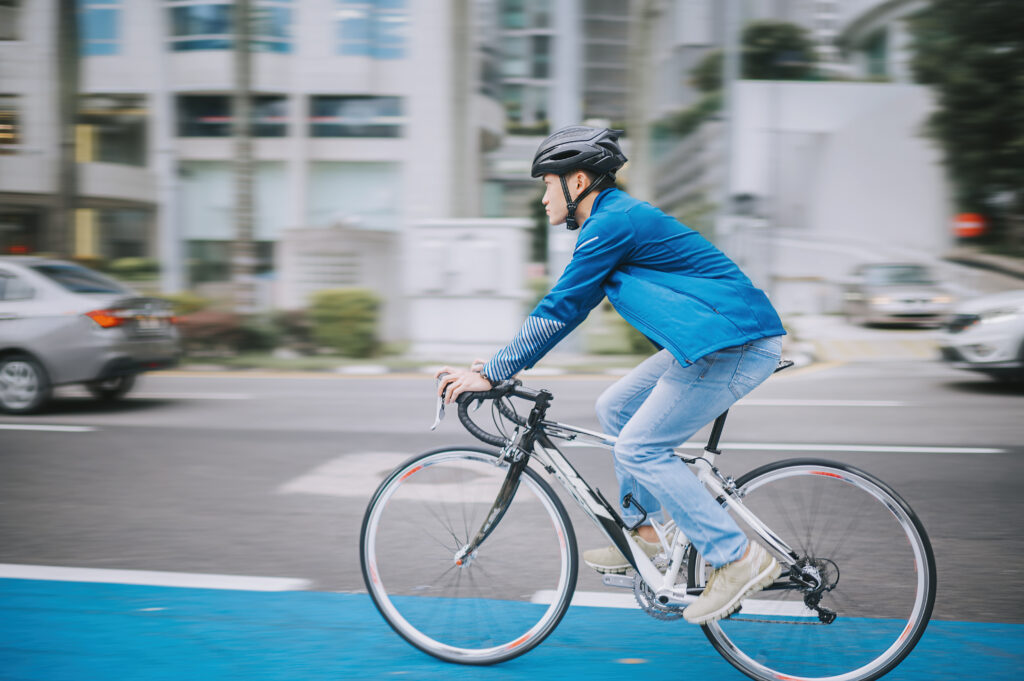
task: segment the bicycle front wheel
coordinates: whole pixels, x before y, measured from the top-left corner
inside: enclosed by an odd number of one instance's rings
[[[727,660],[751,678],[765,680],[868,681],[886,674],[908,655],[922,635],[929,620],[936,594],[936,573],[933,552],[920,521],[901,497],[878,479],[851,466],[822,460],[802,459],[773,463],[754,470],[736,480],[742,503],[797,553],[806,572],[818,574],[821,584],[817,593],[791,579],[786,569],[773,586],[744,601],[739,614],[703,627],[708,639]],[[701,560],[690,560],[690,584],[702,585],[709,569]]]
[[[365,583],[376,606],[393,629],[414,646],[440,659],[465,664],[492,664],[523,654],[538,644],[554,629],[568,608],[575,585],[578,565],[576,541],[568,515],[550,486],[531,469],[524,470],[515,497],[493,531],[467,559],[456,562],[460,550],[467,546],[489,515],[509,466],[492,451],[469,447],[428,452],[404,462],[379,486],[365,514],[361,535],[361,564]]]

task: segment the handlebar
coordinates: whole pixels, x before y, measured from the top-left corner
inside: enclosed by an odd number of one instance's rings
[[[519,380],[511,379],[500,383],[488,391],[462,393],[456,400],[458,407],[458,418],[469,433],[481,441],[500,448],[505,446],[506,442],[504,438],[486,432],[473,421],[468,412],[469,405],[474,401],[496,400],[496,405],[504,417],[521,426],[527,426],[531,422],[536,423],[542,416],[553,396],[547,391],[539,391],[523,388]],[[500,400],[506,397],[517,397],[534,403],[534,408],[529,419],[522,418]],[[534,417],[538,409],[542,410],[540,416]]]

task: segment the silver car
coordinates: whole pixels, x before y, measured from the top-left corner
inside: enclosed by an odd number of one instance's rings
[[[981,372],[999,379],[1014,380],[1024,380],[1024,290],[1015,290],[980,297],[967,301],[958,306],[940,339],[940,348],[943,359],[954,367]]]
[[[141,297],[122,285],[96,272],[73,263],[27,256],[0,257],[0,411],[19,414],[37,411],[47,402],[55,385],[83,384],[99,399],[115,400],[123,396],[132,388],[138,372],[175,366],[180,356],[180,341],[169,303],[160,299]]]
[[[864,325],[879,324],[888,324],[940,326],[948,319],[954,300],[953,296],[936,280],[928,266],[914,263],[874,263],[858,266],[844,285],[844,313],[851,323]]]

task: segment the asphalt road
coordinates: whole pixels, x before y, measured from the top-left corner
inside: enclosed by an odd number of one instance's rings
[[[347,377],[317,373],[299,377],[263,374],[158,374],[145,377],[131,398],[116,406],[103,406],[67,390],[43,416],[0,418],[0,563],[300,578],[314,590],[358,592],[364,590],[357,562],[359,524],[369,495],[386,472],[407,455],[442,445],[473,442],[451,418],[432,434],[432,381],[426,376]],[[894,486],[917,511],[931,537],[938,563],[939,591],[934,617],[945,620],[1024,623],[1024,545],[1019,518],[1024,514],[1024,393],[925,361],[812,366],[776,376],[733,410],[725,432],[722,468],[736,475],[763,463],[792,456],[825,456],[863,467]],[[591,403],[612,377],[535,377],[529,383],[550,388],[556,395],[551,418],[597,429]],[[606,491],[615,489],[609,453],[575,448],[566,452],[587,479]],[[580,512],[570,508],[582,549],[605,543]],[[602,590],[599,579],[584,568],[578,589]],[[20,430],[66,425],[70,430]]]

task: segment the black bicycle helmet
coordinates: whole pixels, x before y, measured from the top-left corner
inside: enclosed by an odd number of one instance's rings
[[[617,141],[623,131],[583,126],[570,126],[554,132],[539,147],[534,158],[531,171],[533,178],[548,174],[559,175],[568,210],[566,229],[573,230],[578,228],[575,218],[575,211],[578,203],[606,178],[614,180],[616,171],[624,165],[627,160]],[[564,175],[578,170],[588,171],[599,176],[573,201],[570,196]]]
[[[619,147],[618,140],[623,131],[583,126],[570,126],[561,129],[549,136],[538,148],[533,161],[531,175],[536,178],[548,173],[562,175],[581,169],[600,174],[614,173],[626,163],[626,158]]]

